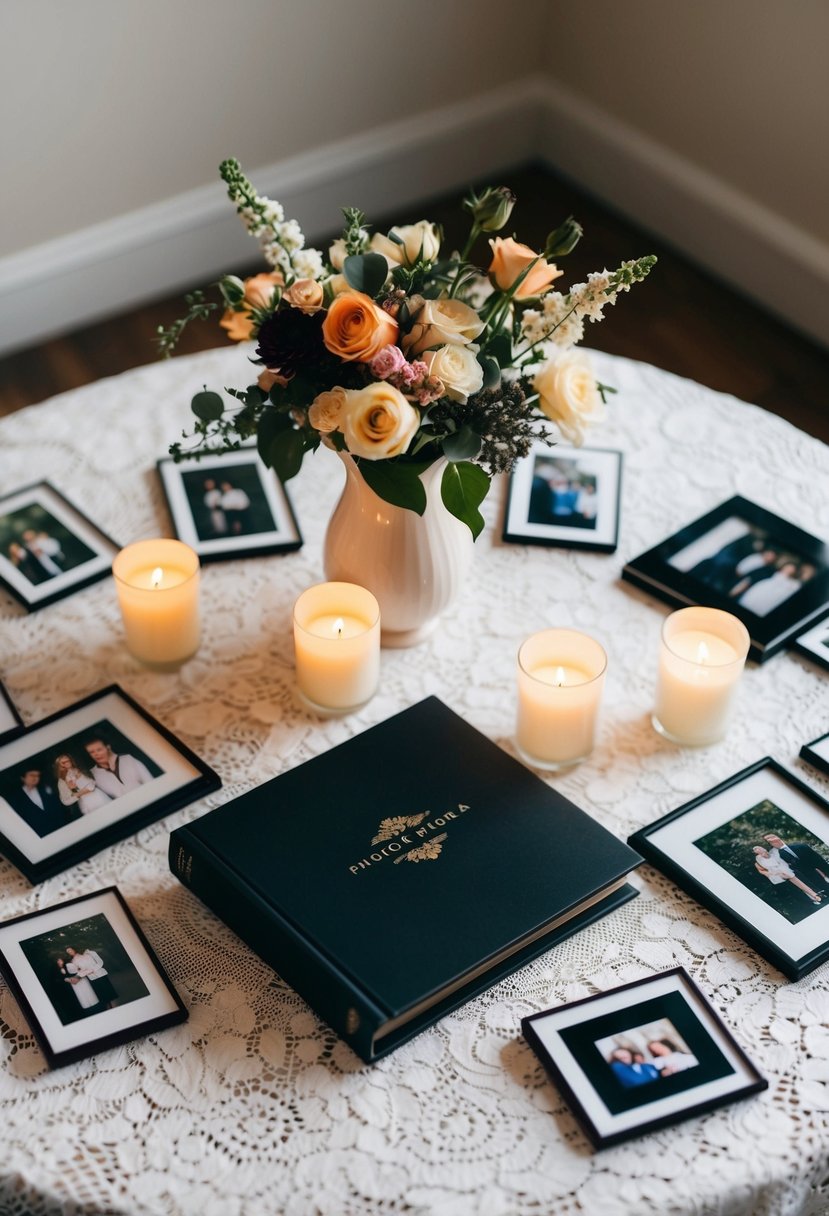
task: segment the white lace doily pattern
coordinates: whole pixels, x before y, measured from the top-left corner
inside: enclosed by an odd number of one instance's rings
[[[374,1066],[364,1066],[286,985],[167,872],[169,830],[434,692],[507,750],[512,750],[516,648],[527,635],[550,625],[573,625],[600,639],[610,656],[602,726],[594,756],[553,784],[621,838],[768,753],[826,793],[828,782],[797,759],[799,747],[828,727],[826,675],[788,652],[745,672],[737,721],[724,742],[707,750],[679,750],[659,738],[649,725],[663,606],[618,581],[622,563],[733,493],[742,493],[812,531],[829,537],[829,461],[826,448],[774,416],[646,365],[596,355],[600,378],[620,390],[589,442],[625,451],[621,543],[613,556],[499,543],[505,485],[495,485],[485,507],[488,522],[464,596],[428,641],[413,650],[383,652],[380,693],[352,718],[321,721],[299,707],[294,693],[291,607],[300,591],[322,578],[321,544],[342,473],[329,452],[315,454],[289,488],[306,542],[298,553],[208,565],[201,576],[204,635],[200,652],[179,674],[151,674],[126,654],[110,579],[29,615],[0,593],[0,673],[28,724],[115,680],[220,771],[223,790],[32,889],[9,864],[0,863],[2,915],[15,916],[112,883],[120,887],[191,1010],[187,1024],[50,1073],[15,1002],[0,984],[0,1212],[21,1216],[85,1213],[328,1216],[374,1213],[443,1216],[666,1216],[794,1216],[825,1216],[829,1209],[829,979],[827,967],[791,984],[706,911],[647,866],[637,874],[641,897],[518,972]],[[521,1016],[679,965],[689,970],[771,1084],[761,1095],[600,1154],[592,1153],[562,1099],[520,1037]],[[149,367],[66,394],[7,418],[0,424],[0,484],[5,492],[41,477],[50,479],[120,543],[171,532],[154,466],[188,421],[190,396],[204,385],[239,384],[246,353],[230,348]]]

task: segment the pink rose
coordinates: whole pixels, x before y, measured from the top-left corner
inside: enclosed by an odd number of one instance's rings
[[[393,375],[402,371],[406,363],[403,353],[396,345],[387,345],[380,350],[371,361],[370,366],[371,373],[379,379],[387,380]]]

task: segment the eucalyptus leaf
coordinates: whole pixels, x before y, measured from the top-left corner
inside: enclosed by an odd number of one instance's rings
[[[481,438],[467,425],[463,425],[455,434],[447,436],[442,442],[442,451],[449,461],[456,462],[472,460],[479,453],[481,446]]]
[[[382,255],[372,252],[352,255],[345,258],[343,266],[343,273],[351,288],[364,293],[372,298],[380,292],[388,275],[388,263]]]
[[[294,428],[281,430],[272,441],[267,451],[265,463],[272,467],[282,482],[287,481],[297,474],[301,467],[305,451],[305,442],[302,434]]]
[[[466,462],[448,464],[444,472],[441,484],[441,497],[448,511],[470,528],[474,540],[484,528],[484,520],[478,509],[489,489],[490,479],[480,466]]]
[[[483,383],[482,387],[485,389],[493,389],[498,387],[501,381],[501,369],[497,359],[489,355],[479,354],[478,361],[482,368],[483,372]]]
[[[206,389],[194,395],[191,402],[192,411],[201,421],[206,422],[216,421],[221,417],[224,411],[224,403],[222,397],[217,393]]]
[[[506,332],[502,330],[491,337],[487,343],[486,349],[486,353],[494,358],[501,367],[509,367],[512,362],[512,343],[510,337]]]
[[[415,511],[418,515],[422,515],[426,506],[426,492],[419,475],[427,468],[431,462],[396,463],[386,460],[371,461],[361,458],[358,463],[360,472],[366,482],[378,497],[395,506]]]

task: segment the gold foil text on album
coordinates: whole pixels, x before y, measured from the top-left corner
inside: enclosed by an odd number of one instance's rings
[[[380,846],[348,868],[352,874],[357,874],[382,862],[391,856],[396,863],[405,860],[418,861],[435,859],[440,855],[444,841],[449,833],[444,829],[471,809],[468,804],[457,803],[457,810],[448,810],[431,818],[429,811],[410,816],[394,816],[382,820],[370,844]]]

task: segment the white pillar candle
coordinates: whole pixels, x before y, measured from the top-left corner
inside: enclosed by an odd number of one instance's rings
[[[580,632],[569,629],[548,629],[532,636],[523,643],[518,654],[518,706],[516,740],[519,753],[525,761],[535,767],[554,770],[575,764],[589,755],[593,747],[597,718],[603,689],[607,660],[604,650],[595,640]]]
[[[655,711],[652,719],[655,729],[673,742],[686,745],[704,746],[720,740],[725,734],[749,646],[749,635],[744,625],[734,616],[721,610],[701,607],[689,607],[671,614],[664,622],[660,652]]]
[[[113,573],[126,635],[127,647],[136,658],[148,665],[163,669],[175,668],[196,653],[199,642],[199,558],[192,549],[178,540],[158,538],[135,543],[122,549],[113,562]]]
[[[380,663],[380,611],[377,599],[367,590],[355,584],[343,582],[330,582],[311,587],[297,599],[294,610],[294,631],[297,683],[302,696],[316,709],[328,713],[343,713],[361,706],[373,696],[378,686]]]

